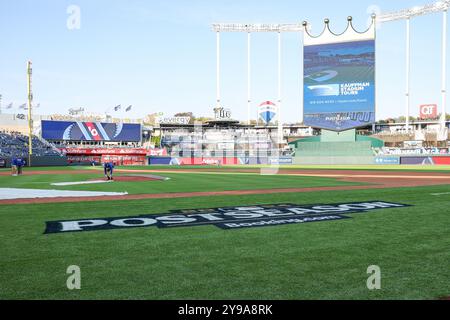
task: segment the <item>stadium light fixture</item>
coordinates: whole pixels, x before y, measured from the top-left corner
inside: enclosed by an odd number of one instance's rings
[[[293,32],[304,32],[304,27],[302,23],[269,24],[263,24],[259,23],[255,24],[247,23],[214,23],[212,25],[213,31],[218,32]],[[382,13],[377,16],[377,22],[381,23],[386,22],[409,19],[415,17],[439,12],[446,11],[450,8],[450,0],[442,0],[434,3],[421,6],[416,6],[412,8],[392,12]]]
[[[439,1],[434,3],[421,6],[416,6],[412,8],[401,10],[400,11],[383,13],[377,16],[377,21],[381,23],[399,20],[404,20],[419,16],[421,16],[449,10],[450,4],[450,0]]]
[[[248,33],[257,32],[302,32],[304,29],[302,23],[278,24],[253,24],[231,23],[216,23],[212,25],[213,27],[213,31],[218,32],[250,32]]]

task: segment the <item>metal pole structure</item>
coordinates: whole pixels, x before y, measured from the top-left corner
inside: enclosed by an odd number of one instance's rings
[[[447,45],[447,11],[446,9],[443,13],[443,19],[442,42],[442,79],[441,98],[442,108],[441,106],[442,113],[441,122],[442,128],[444,128],[446,123],[446,74],[447,70],[446,69],[447,63],[446,59]]]
[[[251,101],[251,34],[252,33],[248,32],[247,37],[247,86],[248,92],[247,113],[248,121],[247,119],[247,124],[250,125],[250,121]]]
[[[28,166],[31,167],[32,145],[32,129],[33,125],[32,118],[32,103],[33,99],[32,88],[32,62],[28,60],[27,67],[27,73],[28,95],[28,116],[29,138],[29,149]]]
[[[303,124],[304,119],[303,114],[304,116],[304,60],[304,32],[300,32],[300,37],[301,43],[300,47],[301,53],[300,52],[301,62],[301,72],[299,72],[300,76],[300,88],[301,92],[300,105],[300,123]]]
[[[450,6],[450,0],[441,0],[434,3],[401,10],[393,12],[380,13],[377,17],[377,21],[380,23],[384,23],[401,20],[407,20],[407,71],[406,114],[406,127],[409,131],[410,95],[410,19],[415,17],[427,15],[439,12],[444,12],[444,33],[443,37],[446,37],[446,27],[447,21],[446,12]],[[215,32],[244,32],[248,33],[253,32],[263,32],[278,33],[280,38],[282,32],[305,32],[303,25],[299,23],[281,24],[272,24],[260,23],[256,24],[240,23],[215,23],[211,26]],[[444,73],[447,65],[443,62],[443,86],[446,80]],[[446,99],[446,90],[444,86],[441,99]],[[444,102],[442,110],[447,107]],[[446,45],[446,39],[443,40],[443,45]],[[445,48],[442,52],[446,54]],[[279,102],[279,108],[281,105],[280,100]],[[443,55],[443,60],[445,56]]]
[[[216,85],[217,83],[216,93],[217,107],[220,107],[221,102],[220,83],[220,31],[216,32],[216,52],[217,50],[216,65],[217,68],[216,73]]]
[[[406,92],[405,96],[406,118],[406,129],[407,133],[409,132],[409,128],[410,126],[409,122],[410,108],[410,19],[408,19],[410,18],[406,19]]]
[[[282,128],[281,111],[282,100],[281,83],[282,83],[281,76],[281,48],[282,50],[281,43],[281,32],[278,32],[278,111],[278,143],[281,144],[283,139],[283,132]]]
[[[376,36],[377,29],[377,25],[376,14],[373,13],[371,16],[372,20],[373,25],[374,23],[375,41],[374,54],[375,60],[375,64],[374,68],[375,72],[374,71],[375,89],[375,100],[374,109],[375,111],[374,122],[372,125],[372,134],[376,134],[376,117],[378,113],[378,108],[377,104],[378,100],[377,95],[378,88],[377,83],[378,78],[377,77],[378,74],[377,69],[377,65],[376,61],[378,61],[377,58],[377,47],[376,42],[377,34]]]

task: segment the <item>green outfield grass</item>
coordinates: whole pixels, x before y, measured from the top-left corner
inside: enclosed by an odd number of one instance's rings
[[[184,198],[42,204],[0,205],[0,299],[340,299],[434,299],[450,295],[450,278],[448,274],[450,257],[450,185],[410,188],[252,195],[219,196]],[[284,203],[309,204],[325,204],[374,200],[398,202],[413,206],[407,208],[387,209],[351,215],[353,219],[304,224],[233,230],[223,230],[213,226],[182,227],[172,229],[144,228],[43,235],[47,221],[129,216],[166,213],[170,210]],[[79,181],[104,177],[99,167],[93,168],[92,173],[26,175],[18,177],[0,176],[0,187],[105,191],[126,191],[130,193],[152,193],[336,186],[351,184],[327,178],[279,175],[275,176],[227,172],[233,168],[261,168],[261,166],[224,167],[217,173],[159,173],[172,179],[165,181],[130,182],[62,187],[50,186],[51,182]],[[66,287],[68,265],[80,265],[82,277],[82,290],[69,291]],[[379,265],[382,273],[382,290],[370,291],[366,286],[368,265]],[[332,168],[370,170],[381,166],[340,166]],[[393,166],[388,169],[429,170],[436,167],[411,166],[415,169]],[[158,167],[159,169],[218,168],[214,166],[188,167]],[[288,166],[289,169],[318,169],[322,166]],[[50,170],[83,170],[91,167],[50,168]],[[128,169],[152,169],[156,167],[124,167]],[[30,168],[41,171],[48,168]]]
[[[226,190],[246,190],[261,189],[284,188],[298,188],[313,187],[336,186],[355,185],[359,184],[341,181],[331,178],[278,175],[272,175],[246,174],[239,173],[235,174],[197,173],[162,173],[158,175],[170,178],[170,180],[164,181],[151,181],[129,182],[115,181],[112,183],[63,186],[54,186],[50,183],[61,182],[67,182],[86,181],[92,179],[104,179],[102,171],[93,171],[92,174],[88,174],[26,175],[16,177],[8,176],[0,177],[0,188],[19,188],[42,189],[69,190],[95,191],[118,192],[127,192],[130,194],[182,192],[219,191]],[[116,177],[125,174],[117,173]]]
[[[240,196],[226,196],[128,201],[18,205],[0,205],[0,299],[6,299],[226,299],[433,299],[450,295],[449,267],[450,255],[450,188],[445,186],[395,189],[346,191]],[[144,228],[63,234],[43,234],[46,221],[66,219],[93,218],[167,212],[172,209],[283,203],[290,202],[300,204],[349,202],[371,200],[391,201],[414,205],[408,208],[388,209],[352,215],[354,219],[306,224],[235,230],[222,230],[213,226],[191,227],[168,229]],[[382,273],[382,290],[369,291],[366,287],[368,265],[379,265]],[[66,287],[66,267],[77,264],[81,269],[81,290],[69,291]],[[445,193],[438,197],[430,193]]]

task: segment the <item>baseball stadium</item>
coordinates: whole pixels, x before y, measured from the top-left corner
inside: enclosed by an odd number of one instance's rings
[[[114,105],[105,112],[89,112],[82,107],[51,113],[36,104],[40,66],[29,61],[22,72],[27,80],[27,102],[16,111],[12,102],[0,109],[0,300],[400,300],[449,300],[450,218],[450,117],[446,112],[445,70],[446,52],[442,54],[443,84],[441,105],[421,105],[418,118],[412,117],[408,91],[406,95],[407,112],[402,118],[383,121],[377,116],[376,87],[376,61],[377,23],[405,20],[409,21],[419,15],[444,15],[444,32],[449,1],[441,1],[432,5],[372,15],[368,30],[357,30],[348,16],[346,31],[333,30],[329,19],[324,20],[323,33],[312,32],[307,21],[297,24],[241,24],[215,23],[212,27],[217,43],[217,88],[215,106],[202,108],[202,117],[195,117],[190,110],[167,116],[159,110],[152,110],[144,117],[135,116],[132,105]],[[275,33],[280,41],[284,32],[297,32],[303,35],[302,121],[293,124],[280,121],[283,100],[280,89],[278,98],[263,102],[252,99],[249,72],[248,83],[248,119],[235,119],[232,108],[224,107],[221,83],[222,75],[220,52],[231,49],[220,43],[230,31],[246,34],[250,53],[251,34]],[[258,119],[250,118],[256,109]]]

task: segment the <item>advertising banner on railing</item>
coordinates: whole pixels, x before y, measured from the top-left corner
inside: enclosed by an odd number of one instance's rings
[[[134,155],[155,156],[163,156],[167,155],[166,149],[161,149],[127,148],[64,148],[59,150],[63,152],[63,153],[72,155],[76,154],[83,155]]]

